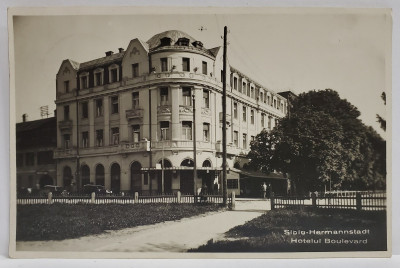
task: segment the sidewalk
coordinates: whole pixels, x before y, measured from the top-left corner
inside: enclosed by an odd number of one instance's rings
[[[59,241],[39,241],[17,242],[16,247],[17,251],[53,251],[92,252],[184,252],[191,248],[195,248],[206,243],[211,239],[215,239],[222,236],[228,230],[238,225],[241,225],[250,220],[261,215],[263,211],[225,211],[223,212],[215,212],[176,221],[167,222],[144,226],[137,227],[114,231],[108,231],[103,234]]]

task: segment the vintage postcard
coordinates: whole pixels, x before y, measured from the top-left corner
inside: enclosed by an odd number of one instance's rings
[[[375,257],[391,257],[391,48],[392,18],[390,9],[324,8],[137,8],[11,8],[8,15],[10,48],[11,190],[10,255],[15,258],[254,258]]]

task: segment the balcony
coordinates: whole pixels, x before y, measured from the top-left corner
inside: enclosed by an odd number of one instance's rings
[[[150,151],[150,141],[141,141],[139,142],[122,142],[118,145],[114,145],[97,147],[79,148],[79,156],[82,157],[93,155],[111,154],[126,153],[139,152],[146,151]],[[71,149],[56,149],[54,153],[54,158],[68,158],[77,157],[77,152],[75,147]]]
[[[137,109],[126,110],[126,117],[128,121],[131,120],[139,119],[141,120],[143,119],[144,111],[142,108],[135,108]]]
[[[160,141],[152,142],[152,148],[161,150],[164,149],[173,149],[180,150],[178,149],[187,150],[193,150],[193,141],[191,140],[176,140],[170,141],[172,140],[168,140],[164,141]],[[196,148],[202,150],[214,150],[214,144],[210,142],[197,141],[196,144]]]
[[[237,147],[233,144],[227,144],[227,154],[234,155],[247,155],[248,151]],[[223,151],[222,142],[218,141],[215,145],[216,152],[218,153],[222,153]]]
[[[158,106],[157,109],[157,113],[161,115],[162,114],[171,114],[172,110],[171,105],[160,105],[162,106]]]
[[[64,130],[72,130],[72,120],[62,120],[64,121],[59,121],[58,123],[59,129],[63,131]]]

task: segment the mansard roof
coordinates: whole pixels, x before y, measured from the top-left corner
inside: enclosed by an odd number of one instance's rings
[[[123,57],[125,53],[125,50],[124,52],[116,53],[109,56],[107,56],[93,60],[81,63],[79,69],[80,70],[99,67],[101,66],[122,60]]]
[[[181,38],[185,38],[189,39],[189,46],[193,46],[193,42],[197,41],[197,40],[186,33],[178,30],[170,30],[155,35],[148,40],[147,43],[149,46],[149,50],[159,47],[161,44],[161,39],[166,38],[166,37],[171,39],[171,44],[173,45]]]

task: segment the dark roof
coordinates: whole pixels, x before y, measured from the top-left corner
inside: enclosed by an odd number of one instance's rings
[[[93,60],[81,63],[80,62],[79,69],[81,70],[89,68],[93,68],[98,67],[114,62],[121,60],[122,60],[123,57],[125,53],[125,50],[124,52],[116,53],[109,56],[107,56]]]
[[[193,46],[192,43],[197,40],[186,33],[178,30],[170,30],[155,35],[148,40],[147,43],[149,45],[149,49],[153,49],[158,47],[161,43],[160,39],[167,37],[171,39],[171,43],[174,44],[181,38],[185,38],[189,39],[189,46]]]
[[[43,127],[48,127],[46,126],[52,125],[56,126],[56,119],[55,117],[51,117],[51,118],[42,119],[31,121],[24,122],[18,123],[16,125],[16,130],[17,134],[19,132],[29,131],[39,129]]]
[[[30,148],[51,147],[57,147],[57,122],[55,117],[43,119],[19,123],[16,124],[16,146],[17,150],[22,150]]]
[[[216,56],[221,48],[222,47],[217,47],[209,49],[209,51],[215,58]]]
[[[240,174],[244,177],[257,178],[276,179],[285,180],[287,179],[285,175],[281,173],[277,173],[273,172],[267,174],[260,171],[245,170],[241,170],[233,168],[230,168],[232,171]]]

